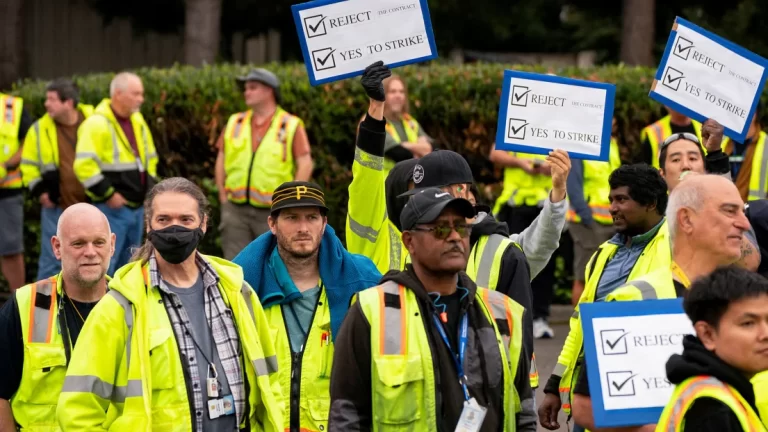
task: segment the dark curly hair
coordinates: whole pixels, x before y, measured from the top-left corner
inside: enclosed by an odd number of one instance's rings
[[[628,187],[630,197],[635,201],[644,206],[655,205],[659,215],[664,215],[667,207],[668,197],[667,184],[657,169],[643,163],[641,164],[623,165],[612,172],[609,178],[609,184],[611,189],[615,189],[624,186]]]

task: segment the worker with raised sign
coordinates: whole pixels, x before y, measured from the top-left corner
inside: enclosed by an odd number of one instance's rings
[[[656,427],[656,431],[705,432],[732,432],[751,431],[758,432],[767,430],[760,419],[750,378],[768,369],[768,281],[763,277],[743,269],[725,267],[695,281],[691,286],[683,302],[683,308],[693,324],[696,334],[684,337],[682,354],[674,354],[666,363],[667,379],[677,386]]]
[[[768,196],[768,146],[766,146],[766,133],[762,131],[759,117],[762,110],[762,104],[759,104],[752,118],[747,134],[747,138],[742,144],[730,138],[726,139],[723,143],[723,150],[729,157],[731,174],[744,201],[763,199]]]
[[[701,142],[701,124],[674,110],[665,106],[668,115],[653,123],[645,127],[641,132],[640,138],[642,143],[640,158],[641,161],[658,168],[658,157],[661,145],[671,134],[688,133],[697,137]]]

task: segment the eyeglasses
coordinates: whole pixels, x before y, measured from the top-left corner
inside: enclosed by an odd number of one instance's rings
[[[413,228],[409,231],[431,232],[436,239],[443,240],[448,238],[454,230],[463,238],[468,237],[471,233],[472,226],[467,224],[459,224],[454,226],[450,225],[438,225],[430,228],[416,227]]]
[[[702,145],[696,135],[689,133],[677,133],[670,136],[661,144],[661,150],[673,142],[681,139],[690,141],[698,145]]]

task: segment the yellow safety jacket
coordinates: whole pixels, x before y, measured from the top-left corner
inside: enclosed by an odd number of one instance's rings
[[[683,432],[685,425],[685,414],[698,398],[712,398],[726,405],[731,409],[741,425],[742,430],[746,432],[761,432],[766,430],[757,414],[750,405],[736,389],[712,376],[697,376],[688,379],[677,385],[669,402],[665,408],[656,426],[656,432]]]
[[[756,403],[760,417],[762,420],[764,425],[768,426],[768,370],[755,375],[751,381],[755,393]]]
[[[766,133],[760,130],[759,136],[756,142],[752,161],[749,186],[748,200],[752,200],[765,199],[768,195],[768,147],[765,145],[766,141]],[[725,150],[729,140],[723,140],[722,149]]]
[[[647,137],[651,146],[652,158],[652,166],[656,168],[660,168],[659,161],[660,145],[672,134],[671,123],[671,117],[668,115],[661,119],[645,127],[641,132],[640,139],[642,143]],[[701,133],[701,123],[694,120],[691,120],[698,138],[700,142],[702,142]]]
[[[295,427],[302,432],[322,432],[327,430],[330,407],[330,381],[334,349],[330,328],[330,312],[325,289],[321,287],[321,291],[309,331],[302,352],[293,354],[284,318],[283,307],[279,304],[267,308],[265,312],[270,328],[270,336],[275,345],[279,367],[278,378],[281,390],[281,401],[284,414],[283,430],[296,430],[291,428],[291,422],[294,417],[298,422]]]
[[[57,410],[59,423],[63,430],[84,430],[188,432],[192,430],[192,413],[182,364],[176,339],[159,290],[149,286],[148,265],[136,261],[117,271],[107,294],[92,311],[81,332],[71,360]],[[250,427],[251,431],[282,431],[283,417],[277,374],[277,361],[266,318],[257,297],[250,286],[244,283],[242,268],[220,258],[203,256],[212,266],[220,278],[219,287],[223,300],[230,310],[238,331],[244,379],[248,390],[247,396],[248,416],[238,427]]]
[[[437,432],[435,373],[430,344],[415,294],[410,289],[390,281],[359,293],[358,298],[363,312],[370,325],[371,340],[373,431],[389,431],[400,430]],[[522,347],[522,333],[514,330],[521,328],[523,307],[503,294],[478,287],[475,300],[482,308],[489,322],[494,328],[505,367],[503,371],[503,382],[509,391],[504,391],[504,432],[513,432],[517,429],[515,415],[522,410],[520,398],[513,384]]]
[[[293,156],[293,141],[296,131],[303,123],[301,119],[290,114],[278,107],[273,117],[271,125],[255,152],[253,152],[252,133],[252,110],[235,114],[230,117],[224,132],[224,167],[226,175],[225,188],[229,200],[236,204],[249,203],[255,207],[270,208],[274,190],[283,183],[293,181],[295,172],[295,162]]]
[[[493,210],[493,214],[497,214],[504,204],[508,205],[512,207],[523,206],[542,206],[544,201],[548,198],[552,185],[551,177],[543,175],[533,175],[526,173],[522,168],[508,168],[504,170],[503,190],[496,202]],[[516,153],[509,152],[514,156],[521,159],[532,160],[545,161],[546,157],[542,155]]]
[[[559,391],[563,409],[566,413],[570,413],[573,390],[581,365],[583,348],[583,335],[579,312],[579,304],[594,302],[600,278],[608,262],[616,253],[618,246],[609,242],[604,242],[591,258],[586,269],[584,291],[570,319],[570,330],[552,374],[560,377]],[[671,264],[670,247],[668,236],[668,229],[666,219],[635,262],[627,280],[634,280],[657,269],[669,269]],[[643,299],[655,294],[655,290],[646,287],[640,288],[628,287],[624,290],[618,289],[607,296],[605,301],[621,301]],[[674,286],[672,292],[674,298]]]
[[[408,142],[414,143],[418,141],[419,133],[421,127],[417,120],[408,114],[404,114],[401,121],[406,135],[405,137],[401,137],[391,121],[387,120],[385,128],[387,134],[393,138],[397,143]],[[385,158],[384,166],[384,170],[387,174],[394,166],[395,162],[389,158]]]
[[[96,108],[93,114],[84,121],[78,130],[78,140],[74,165],[74,172],[84,187],[88,196],[94,201],[99,202],[105,201],[117,191],[134,207],[142,206],[147,191],[152,188],[157,172],[158,155],[148,126],[140,112],[133,113],[130,118],[139,152],[138,157],[134,152],[123,130],[112,111],[110,99],[104,99]],[[141,180],[142,174],[146,174],[144,185]]]
[[[6,94],[0,93],[0,189],[18,189],[22,187],[21,170],[17,167],[8,172],[3,165],[13,156],[18,152],[21,144],[18,138],[19,129],[21,124],[21,120],[23,104],[23,99]]]
[[[613,171],[621,166],[620,154],[617,142],[615,138],[611,138],[610,145],[609,158],[609,162],[591,161],[585,160],[581,162],[583,165],[583,193],[585,202],[588,204],[592,212],[592,216],[595,222],[605,225],[613,225],[613,220],[609,210],[610,206],[609,196],[610,192],[610,186],[608,182],[608,178]],[[573,223],[581,223],[581,217],[570,207],[566,214],[566,220]]]
[[[57,175],[59,164],[59,154],[58,139],[55,120],[48,114],[46,114],[35,122],[26,135],[22,153],[21,169],[24,186],[32,191],[42,183],[55,190],[59,188]],[[94,107],[90,105],[78,104],[78,109],[86,119],[93,114]]]

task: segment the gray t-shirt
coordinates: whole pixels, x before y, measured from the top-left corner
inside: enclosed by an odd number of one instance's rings
[[[231,394],[226,375],[219,356],[212,339],[212,333],[205,305],[205,292],[201,273],[195,284],[188,288],[179,288],[165,282],[170,290],[178,296],[190,320],[190,331],[196,343],[197,358],[201,360],[197,362],[198,367],[199,385],[202,390],[205,412],[203,419],[203,431],[208,432],[231,432],[237,429],[237,418],[234,414],[220,417],[212,421],[208,415],[207,404],[208,399],[207,392],[208,361],[206,359],[214,361],[218,375],[219,387],[219,398]]]
[[[282,306],[287,330],[292,352],[297,353],[305,342],[309,332],[315,310],[321,291],[321,287],[317,286],[303,292],[301,297],[288,304]]]

